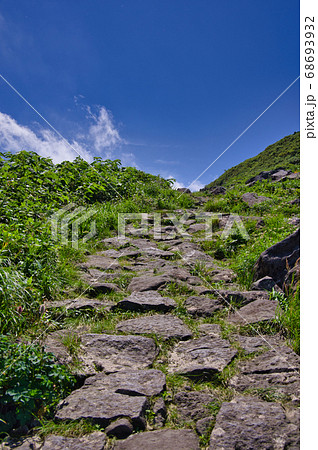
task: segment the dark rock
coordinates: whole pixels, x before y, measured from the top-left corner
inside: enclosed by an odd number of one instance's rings
[[[287,171],[283,169],[281,169],[272,174],[271,177],[273,181],[283,181],[281,180],[286,179],[287,175],[288,175],[292,172],[291,171]]]
[[[245,325],[259,322],[263,321],[267,321],[271,320],[275,318],[278,305],[278,301],[274,300],[261,299],[252,302],[229,315],[228,320],[230,323],[237,324]]]
[[[242,194],[242,200],[248,204],[248,206],[252,207],[253,206],[256,204],[262,203],[262,202],[270,200],[270,198],[262,196],[258,196],[257,194],[249,192]]]
[[[251,285],[251,289],[255,291],[267,291],[271,292],[274,288],[274,290],[279,292],[281,290],[274,280],[271,277],[267,276],[256,281]]]
[[[164,401],[162,397],[161,397],[156,400],[154,405],[153,407],[154,419],[154,423],[155,427],[163,427],[165,423],[167,414],[167,409]]]
[[[221,290],[217,290],[216,293],[218,294],[219,298],[223,303],[224,305],[228,306],[232,305],[237,306],[244,306],[256,300],[269,299],[269,295],[265,292],[249,291],[239,291]]]
[[[208,189],[206,189],[210,195],[216,196],[217,195],[224,195],[226,192],[226,188],[222,186],[216,186]]]
[[[221,372],[232,360],[237,353],[235,349],[230,346],[229,342],[223,339],[210,336],[206,336],[201,338],[182,343],[177,344],[172,351],[169,358],[169,373],[177,373],[187,375],[199,375],[207,373],[214,373]]]
[[[269,276],[273,278],[280,288],[281,288],[288,270],[287,267],[292,269],[300,255],[300,232],[297,230],[285,239],[279,242],[266,250],[261,254],[254,267],[254,281],[258,280],[266,276]]]
[[[256,182],[265,180],[266,179],[270,178],[271,174],[275,172],[276,171],[262,171],[257,175],[247,180],[246,183],[247,185],[251,186],[256,183]]]
[[[266,179],[270,179],[273,181],[280,181],[280,180],[285,178],[291,174],[291,171],[286,171],[286,170],[282,168],[278,168],[270,171],[264,171],[246,181],[247,186],[253,186],[256,182],[265,180]]]
[[[101,283],[97,281],[97,282],[88,283],[90,284],[88,291],[88,294],[92,296],[96,296],[99,294],[106,294],[114,292],[120,292],[120,289],[115,284],[111,283]]]
[[[182,321],[182,320],[172,315],[161,315],[157,315],[149,316],[126,320],[126,321],[119,322],[116,328],[119,331],[138,334],[149,334],[154,333],[165,338],[169,338],[188,339],[192,337],[192,333],[186,325]]]
[[[184,301],[184,306],[189,314],[195,316],[202,316],[207,317],[213,315],[217,311],[225,307],[219,299],[213,299],[208,297],[198,296],[191,296]]]
[[[128,417],[132,422],[134,428],[145,428],[145,412],[149,405],[146,397],[140,396],[130,396],[109,392],[102,387],[88,386],[74,391],[65,399],[61,401],[57,408],[55,419],[60,420],[72,420],[87,419],[104,427],[108,425],[113,420],[124,417]]]
[[[186,188],[177,188],[177,192],[178,191],[182,193],[191,193],[190,189]]]
[[[46,437],[43,445],[40,450],[85,450],[90,449],[99,450],[103,450],[106,443],[106,437],[104,433],[100,432],[93,432],[93,433],[86,435],[82,437],[73,437],[75,438],[54,435],[50,435]]]
[[[87,378],[84,384],[84,387],[95,387],[102,388],[110,392],[134,396],[151,396],[158,395],[164,391],[166,386],[166,379],[164,374],[160,370],[150,369],[148,370],[132,370],[113,373],[108,375],[104,373],[98,373],[97,375]]]
[[[167,297],[162,297],[158,292],[154,291],[145,291],[147,292],[135,293],[114,305],[113,309],[121,309],[133,311],[154,311],[167,312],[173,309],[177,306],[176,302],[172,299]]]
[[[287,420],[284,410],[281,405],[262,401],[252,398],[246,397],[223,403],[217,416],[215,425],[212,432],[210,440],[210,449],[221,450],[250,449],[279,449],[292,448],[296,449],[299,444],[299,432],[298,427]]]
[[[172,281],[170,277],[166,275],[162,275],[160,276],[142,276],[133,278],[130,283],[128,287],[128,291],[133,292],[140,292],[152,290],[156,290],[166,285],[171,281]]]
[[[168,429],[160,430],[139,433],[131,436],[127,439],[123,441],[115,443],[114,450],[166,450],[170,449],[177,450],[200,450],[198,436],[192,430],[180,429],[176,430]]]
[[[174,397],[174,403],[176,404],[177,408],[180,418],[184,421],[195,421],[207,417],[211,414],[208,405],[215,402],[216,398],[212,396],[209,392],[203,391],[190,391],[188,392],[178,392]]]
[[[197,433],[201,436],[208,434],[212,427],[215,421],[215,419],[213,416],[209,416],[199,420],[196,423],[196,429]]]
[[[130,369],[144,369],[150,366],[154,361],[158,352],[154,340],[149,338],[138,336],[108,335],[101,334],[84,334],[82,337],[82,344],[80,356],[79,358],[87,368],[88,374],[94,374],[97,370],[102,370],[108,373]]]
[[[113,422],[105,429],[105,433],[109,436],[111,437],[115,437],[118,439],[125,439],[132,434],[133,430],[133,426],[129,420],[125,418],[121,418],[123,419],[118,419]]]

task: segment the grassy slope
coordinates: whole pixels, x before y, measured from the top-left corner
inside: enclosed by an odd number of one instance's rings
[[[245,181],[261,172],[275,169],[281,167],[287,169],[294,170],[299,167],[300,155],[300,132],[295,132],[294,134],[287,136],[273,144],[269,146],[263,151],[254,157],[250,158],[235,166],[229,169],[216,180],[207,185],[207,188],[221,185],[228,186],[239,181]]]

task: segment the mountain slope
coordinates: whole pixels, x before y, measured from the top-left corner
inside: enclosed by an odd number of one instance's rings
[[[299,167],[300,159],[300,132],[295,132],[294,134],[289,135],[269,146],[263,151],[254,157],[250,158],[235,166],[225,171],[219,178],[207,185],[204,189],[216,186],[227,186],[239,182],[243,182],[263,171],[273,170],[277,168],[282,168],[294,170]]]

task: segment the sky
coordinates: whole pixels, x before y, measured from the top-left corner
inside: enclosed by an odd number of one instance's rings
[[[191,189],[198,190],[221,175],[225,170],[259,153],[269,145],[299,129],[299,79],[231,146],[232,142],[299,76],[299,2],[294,0],[222,0],[95,0],[91,2],[80,0],[0,0],[0,76],[0,144],[0,151],[32,150],[57,162],[74,159],[78,154],[90,162],[94,156],[122,160],[123,165],[132,165],[147,172],[176,179],[176,187],[187,187],[193,182]],[[213,161],[227,148],[226,152],[212,165]]]

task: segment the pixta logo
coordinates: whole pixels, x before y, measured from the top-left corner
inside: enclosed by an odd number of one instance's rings
[[[71,243],[72,247],[78,249],[79,241],[86,242],[96,234],[96,224],[92,217],[96,214],[97,210],[93,208],[77,207],[73,202],[60,209],[52,215],[50,219],[52,236],[55,241],[60,241],[61,244],[66,245]],[[79,238],[80,229],[85,223],[85,230],[89,225],[90,231],[81,238]]]
[[[143,235],[153,235],[154,239],[160,240],[163,234],[167,235],[167,227],[168,233],[171,238],[178,236],[185,238],[192,238],[188,231],[190,217],[197,222],[204,223],[203,230],[204,234],[201,238],[211,239],[215,228],[215,223],[222,223],[222,229],[221,238],[226,239],[232,234],[235,228],[247,241],[249,236],[239,215],[235,214],[210,213],[186,214],[178,217],[176,214],[164,214],[164,216],[160,213],[118,213],[118,239],[126,239],[126,234]],[[137,221],[139,227],[137,228],[132,226],[133,222],[135,225]],[[171,226],[162,225],[168,222]]]

